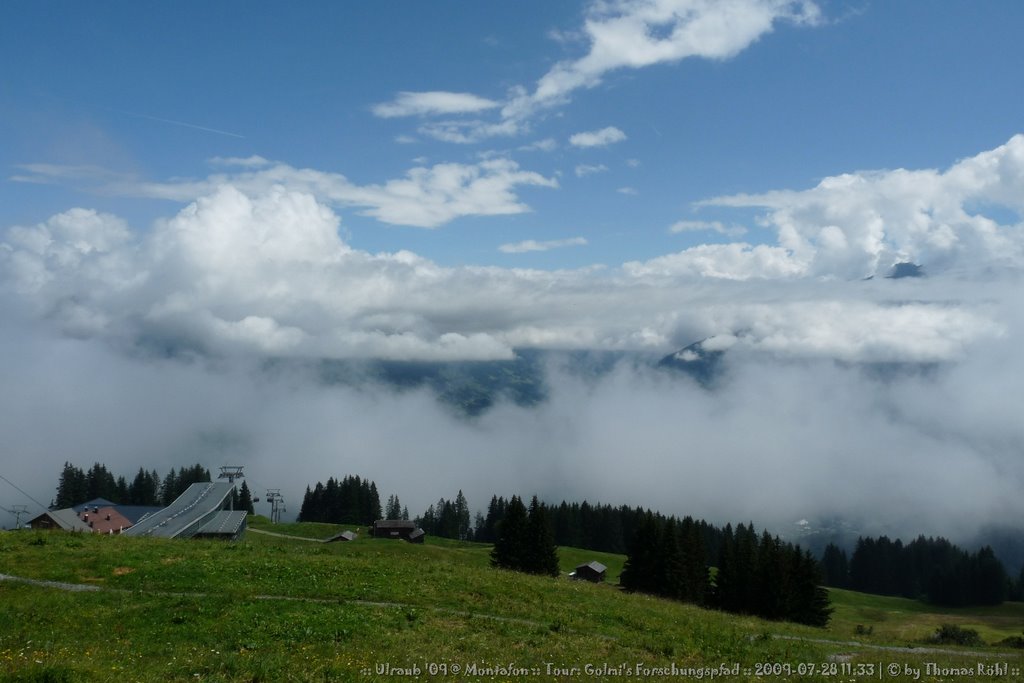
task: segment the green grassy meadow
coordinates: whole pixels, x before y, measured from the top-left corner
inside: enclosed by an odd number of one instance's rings
[[[0,574],[96,587],[100,590],[74,592],[20,582],[0,581],[0,679],[7,681],[298,681],[402,680],[414,673],[427,680],[695,680],[715,667],[718,680],[765,681],[810,681],[913,680],[903,672],[917,667],[926,681],[976,680],[946,672],[924,675],[925,663],[951,668],[1005,663],[1007,672],[983,680],[1019,681],[1024,662],[1021,652],[991,644],[1024,631],[1024,604],[1010,603],[992,609],[941,611],[913,601],[832,591],[835,614],[827,630],[724,614],[616,589],[624,557],[568,548],[560,549],[562,572],[593,558],[608,566],[611,580],[603,585],[517,574],[489,567],[489,546],[431,538],[423,546],[361,536],[356,542],[324,544],[248,532],[241,542],[145,539],[20,531],[0,534]],[[973,649],[927,645],[927,638],[943,622],[978,629],[987,646]],[[277,524],[256,518],[250,527],[308,538],[325,538],[347,527],[317,524]],[[885,647],[913,648],[908,652],[877,649]],[[954,652],[926,652],[931,646]]]

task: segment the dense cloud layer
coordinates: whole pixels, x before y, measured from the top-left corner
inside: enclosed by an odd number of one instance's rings
[[[957,163],[947,171],[896,171],[828,177],[814,189],[712,199],[704,204],[768,207],[765,223],[779,231],[777,244],[707,244],[615,268],[544,271],[482,267],[446,268],[409,252],[371,254],[351,248],[339,238],[337,209],[352,190],[341,176],[268,163],[197,182],[149,183],[133,193],[182,197],[200,191],[199,198],[148,232],[134,231],[119,218],[85,209],[71,209],[37,225],[10,228],[0,243],[0,274],[10,301],[29,306],[63,333],[130,343],[138,339],[164,339],[201,352],[311,357],[377,357],[401,359],[494,359],[511,357],[516,347],[591,348],[666,352],[706,336],[729,334],[781,356],[832,357],[850,361],[929,361],[958,359],[975,341],[1000,337],[1005,327],[994,310],[1024,260],[1022,223],[1001,224],[998,217],[1021,212],[1024,193],[1024,137],[1016,136],[1003,146]],[[440,216],[485,211],[450,193],[436,205],[408,194],[408,206]],[[864,281],[864,276],[882,277],[903,261],[923,264],[928,280]],[[481,177],[478,200],[502,206],[516,200],[483,189],[489,182]],[[586,244],[584,236],[571,241],[505,245],[504,250]],[[487,168],[512,170],[496,161]],[[453,176],[450,188],[464,186]]]
[[[1003,146],[939,171],[900,171],[832,177],[811,190],[717,199],[708,204],[767,207],[766,224],[778,228],[778,243],[707,245],[617,267],[554,271],[442,266],[408,252],[372,254],[352,248],[340,238],[336,176],[255,160],[224,160],[247,170],[201,181],[152,185],[152,195],[198,193],[186,207],[143,232],[115,216],[77,207],[36,225],[11,227],[0,240],[0,310],[6,322],[0,337],[0,450],[34,467],[19,470],[21,483],[47,502],[61,463],[103,461],[117,471],[243,461],[254,488],[281,487],[295,506],[307,483],[356,472],[401,496],[413,512],[461,487],[478,507],[493,493],[515,493],[649,505],[670,512],[779,525],[832,513],[890,530],[967,535],[989,521],[1020,517],[1024,446],[1020,282],[1024,137]],[[725,375],[711,392],[681,377],[625,365],[600,380],[581,380],[551,368],[549,399],[534,409],[502,405],[473,420],[453,414],[425,393],[331,387],[300,371],[266,371],[268,359],[369,358],[460,360],[512,358],[517,348],[633,350],[657,356],[705,337],[709,349],[728,349]],[[902,260],[923,262],[927,278],[875,279]]]
[[[211,465],[244,463],[252,489],[281,488],[293,513],[307,484],[348,473],[374,478],[384,495],[396,492],[415,514],[441,496],[452,497],[461,487],[474,507],[484,507],[491,494],[538,494],[551,500],[570,499],[636,504],[723,521],[752,520],[786,531],[799,519],[839,514],[867,532],[936,533],[965,538],[989,521],[1018,519],[1024,508],[1019,492],[1024,476],[1018,456],[1024,440],[1021,360],[1011,344],[991,341],[959,364],[892,380],[829,361],[766,362],[755,354],[731,355],[722,384],[710,393],[684,376],[622,366],[599,381],[572,378],[552,367],[550,399],[533,409],[502,404],[473,421],[447,410],[426,392],[394,393],[384,387],[348,388],[322,385],[300,371],[269,373],[246,361],[131,359],[96,341],[61,339],[23,327],[0,335],[0,370],[6,385],[20,388],[0,394],[0,448],[27,465],[7,474],[47,503],[64,459],[86,466],[97,460],[130,475],[140,466],[164,470],[198,461]]]

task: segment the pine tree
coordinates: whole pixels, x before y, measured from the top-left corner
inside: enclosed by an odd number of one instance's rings
[[[795,622],[818,627],[826,627],[834,608],[830,606],[828,591],[820,585],[822,579],[820,567],[809,552],[802,552],[798,546],[791,552],[789,570],[791,590],[787,606],[785,618]]]
[[[669,518],[662,527],[656,550],[655,561],[654,592],[670,599],[681,600],[686,596],[686,590],[684,570],[684,561],[677,524],[674,518]]]
[[[776,620],[784,619],[786,612],[786,601],[790,591],[785,563],[785,551],[778,537],[772,537],[766,529],[762,534],[757,551],[755,588],[753,601],[748,604],[752,612],[765,619]]]
[[[841,549],[833,543],[829,543],[824,550],[821,563],[824,574],[824,585],[840,588],[846,588],[849,584],[849,562],[845,551]]]
[[[388,499],[385,507],[384,518],[391,520],[401,519],[401,506],[397,495],[391,494]]]
[[[525,555],[527,528],[528,521],[526,508],[518,496],[513,496],[507,504],[503,518],[497,528],[497,536],[491,554],[491,564],[496,567],[515,570],[522,570]]]
[[[369,484],[367,488],[365,513],[361,523],[370,524],[374,521],[382,518],[382,510],[378,491],[375,482],[368,480]],[[366,484],[364,481],[364,488]]]
[[[651,513],[647,512],[634,533],[627,558],[620,576],[620,585],[627,590],[656,594],[658,590],[657,582],[659,533],[658,527],[654,517]]]
[[[179,483],[175,468],[172,467],[162,482],[160,496],[162,504],[166,506],[170,505],[180,494]]]
[[[112,500],[119,504],[126,504],[128,497],[128,485],[124,476],[118,476],[116,484],[116,497]]]
[[[238,510],[244,510],[247,514],[251,515],[255,514],[251,493],[245,481],[243,480],[235,509]]]
[[[706,552],[700,527],[691,517],[687,517],[680,523],[680,541],[683,558],[683,573],[684,593],[680,599],[699,605],[706,604],[709,591],[709,576]]]
[[[717,557],[716,568],[717,568],[712,589],[712,604],[722,610],[733,612],[738,611],[737,607],[738,583],[736,549],[735,536],[731,524],[727,524],[724,530]]]
[[[553,576],[559,576],[558,555],[553,534],[547,516],[545,506],[539,502],[537,496],[533,496],[529,510],[527,523],[525,556],[522,569],[530,573]]]
[[[59,480],[55,502],[55,506],[59,509],[71,507],[89,500],[85,472],[65,461]]]
[[[468,503],[461,489],[460,489],[455,500],[454,508],[456,518],[457,532],[457,537],[460,541],[469,539],[471,529],[470,514]]]

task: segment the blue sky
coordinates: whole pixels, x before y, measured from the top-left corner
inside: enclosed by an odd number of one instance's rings
[[[523,185],[513,189],[523,212],[495,216],[461,215],[429,231],[368,218],[352,207],[338,208],[350,244],[369,251],[410,249],[443,265],[484,264],[552,268],[645,259],[724,237],[709,231],[668,234],[668,227],[681,220],[738,222],[751,229],[746,241],[772,241],[754,226],[754,213],[693,208],[694,202],[721,195],[810,188],[826,176],[867,169],[940,168],[1005,142],[1020,129],[1024,78],[1016,29],[1024,18],[1020,3],[819,3],[817,13],[798,22],[781,16],[726,58],[693,56],[638,67],[608,68],[594,85],[571,90],[562,102],[527,118],[517,134],[492,136],[471,144],[441,143],[418,130],[427,122],[477,118],[473,115],[381,118],[372,109],[404,92],[465,92],[497,102],[507,101],[511,87],[531,88],[558,63],[585,57],[591,45],[582,28],[594,9],[583,3],[474,4],[397,2],[385,8],[347,3],[310,3],[295,11],[270,3],[103,4],[14,2],[4,4],[0,46],[5,85],[0,101],[3,218],[7,224],[35,223],[62,209],[83,205],[125,216],[138,231],[177,207],[105,193],[102,178],[48,178],[48,186],[14,181],[27,164],[87,167],[151,182],[208,176],[210,158],[259,156],[295,167],[342,174],[358,184],[383,183],[419,166],[475,163],[484,155],[498,155],[559,184],[557,188]],[[542,242],[583,237],[588,245],[514,254],[499,252],[500,244],[530,240]],[[572,134],[611,127],[623,131],[624,141],[581,149],[568,143]],[[808,9],[783,3],[780,15]],[[484,110],[478,118],[495,123],[495,110]],[[544,140],[550,150],[522,150]]]
[[[1021,2],[892,2],[757,0],[626,0],[494,3],[38,2],[0,2],[0,466],[38,462],[23,487],[45,498],[63,461],[104,461],[119,472],[240,457],[270,485],[298,495],[307,484],[339,473],[337,459],[417,509],[443,495],[457,470],[473,505],[502,492],[639,504],[721,520],[794,520],[819,514],[872,518],[917,532],[969,534],[990,521],[1023,515],[1024,373],[1024,76]],[[588,387],[552,369],[550,401],[530,410],[502,404],[475,422],[455,419],[428,397],[326,388],[304,376],[267,376],[267,359],[508,360],[524,349],[617,351],[655,360],[701,340],[709,348],[729,351],[727,380],[715,392],[629,366]],[[930,368],[880,382],[863,367]],[[925,277],[890,279],[896,264],[922,265]]]

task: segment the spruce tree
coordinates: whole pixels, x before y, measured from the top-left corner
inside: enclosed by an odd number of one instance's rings
[[[496,567],[522,571],[525,554],[527,527],[528,520],[526,508],[518,496],[512,496],[505,509],[503,518],[497,528],[497,537],[491,553],[491,564]]]
[[[648,511],[642,519],[633,535],[626,561],[620,576],[620,585],[627,590],[656,594],[658,590],[657,582],[658,562],[659,530],[653,515]]]
[[[70,507],[87,501],[88,492],[85,473],[79,468],[65,462],[58,484],[55,506],[59,509]]]
[[[724,530],[718,553],[716,565],[716,572],[712,589],[712,604],[720,609],[733,612],[738,611],[737,607],[738,583],[735,536],[731,524],[727,524]]]
[[[762,534],[757,550],[756,571],[754,600],[747,603],[747,609],[753,613],[766,619],[775,620],[783,619],[786,614],[786,603],[790,590],[788,573],[785,564],[786,549],[782,545],[778,537],[772,537],[766,529]]]
[[[465,540],[469,538],[471,529],[471,521],[468,503],[461,489],[460,488],[455,501],[455,511],[457,527],[457,538],[460,540]]]
[[[537,496],[533,496],[528,514],[526,538],[525,556],[522,569],[530,573],[553,576],[559,576],[558,555],[553,533],[546,514],[546,507],[538,501]]]
[[[391,494],[388,499],[385,507],[384,518],[392,520],[401,519],[401,505],[397,495]]]
[[[245,481],[243,479],[238,498],[238,502],[234,509],[239,510],[243,510],[250,515],[255,514],[251,493]]]
[[[795,622],[818,627],[826,627],[834,608],[830,606],[828,591],[821,586],[822,575],[819,566],[809,552],[802,552],[798,546],[791,552],[789,570],[791,588],[787,606],[785,618]]]
[[[680,599],[699,605],[706,604],[709,591],[709,574],[707,564],[707,559],[701,529],[691,517],[686,517],[680,524],[680,542],[683,558],[683,574],[684,592]]]
[[[172,467],[162,482],[160,496],[162,504],[166,506],[170,505],[180,494],[178,479],[175,468]]]
[[[674,518],[670,518],[662,527],[656,550],[655,560],[654,593],[672,599],[681,600],[686,596],[685,571],[683,553],[681,548],[678,528]]]
[[[824,550],[821,563],[824,574],[824,585],[840,588],[846,588],[849,584],[849,564],[846,552],[841,549],[833,543],[829,543]]]

